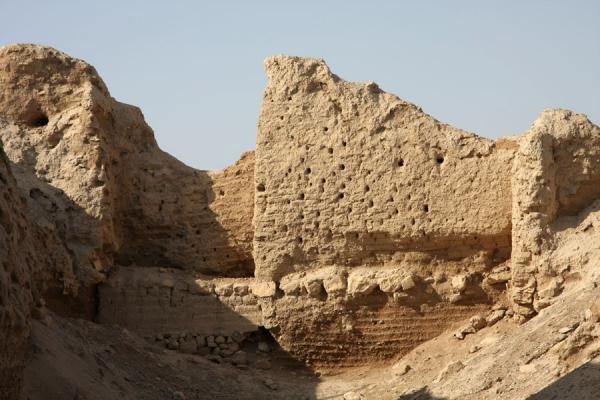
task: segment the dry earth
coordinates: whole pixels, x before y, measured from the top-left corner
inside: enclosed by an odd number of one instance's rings
[[[259,117],[256,151],[243,154],[237,163],[221,171],[196,171],[161,151],[139,108],[116,102],[92,66],[50,48],[31,44],[0,47],[0,139],[3,145],[0,163],[0,336],[0,399],[599,399],[600,391],[600,129],[581,114],[566,110],[545,110],[525,134],[492,141],[439,122],[418,107],[381,90],[375,83],[350,83],[333,74],[322,60],[280,56],[265,60],[268,81]]]

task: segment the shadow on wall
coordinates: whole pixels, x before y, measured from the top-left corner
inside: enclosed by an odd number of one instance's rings
[[[95,310],[95,282],[101,277],[92,264],[96,258],[111,256],[110,254],[100,254],[100,238],[101,222],[87,213],[60,189],[45,182],[26,166],[8,162],[16,179],[19,190],[27,202],[28,219],[36,223],[35,239],[48,258],[47,267],[41,266],[35,275],[35,285],[51,310],[62,316],[89,319],[93,319]]]
[[[220,387],[211,392],[201,387],[202,381],[197,375],[208,374],[198,358],[192,367],[181,366],[178,375],[183,373],[191,378],[188,382],[180,379],[167,382],[167,377],[161,376],[173,390],[181,391],[187,398],[257,399],[261,398],[284,399],[315,399],[318,380],[313,370],[279,346],[269,331],[262,327],[260,304],[262,300],[252,300],[247,291],[253,279],[197,278],[189,272],[162,268],[120,267],[111,276],[106,284],[101,284],[99,292],[101,301],[99,322],[103,325],[124,327],[162,348],[191,355],[195,354],[219,364],[210,369],[210,375],[218,368],[229,368],[222,373],[241,375],[241,381],[252,378],[255,371],[271,379],[280,390],[272,391],[271,386],[256,381],[250,392],[237,386],[240,381],[236,378],[229,383],[227,388]],[[264,351],[264,343],[268,344],[268,350]],[[154,398],[150,392],[147,398]]]
[[[588,362],[559,379],[537,393],[527,398],[527,400],[559,400],[566,399],[589,400],[595,400],[600,399],[600,364],[596,363]]]
[[[148,151],[140,151],[131,145],[137,141],[133,139],[120,145],[127,157],[121,157],[111,169],[116,175],[116,186],[119,192],[115,199],[115,228],[119,245],[117,260],[120,265],[159,266],[187,270],[214,276],[246,277],[255,275],[252,255],[253,173],[253,157],[248,156],[222,171],[216,172],[201,171],[190,167],[154,146]],[[150,128],[144,125],[131,134],[152,137]]]

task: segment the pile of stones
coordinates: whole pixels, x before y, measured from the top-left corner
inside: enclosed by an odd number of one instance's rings
[[[156,336],[152,338],[148,338],[168,349],[177,351],[188,354],[195,354],[203,356],[212,361],[217,363],[226,362],[234,365],[242,369],[252,366],[256,368],[266,370],[271,369],[271,354],[274,346],[268,343],[268,339],[260,332],[255,332],[245,335],[236,331],[229,336],[221,335],[203,335],[186,333],[176,334],[172,334],[168,333]]]

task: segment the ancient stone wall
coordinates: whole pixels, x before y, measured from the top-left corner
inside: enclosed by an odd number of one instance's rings
[[[114,264],[164,266],[223,276],[252,276],[254,267],[252,258],[253,170],[253,154],[249,153],[233,166],[220,172],[209,173],[190,168],[159,149],[151,131],[138,108],[115,102],[92,66],[50,48],[32,45],[19,45],[0,48],[0,112],[10,126],[1,132],[8,156],[17,168],[25,185],[46,209],[44,214],[74,258],[75,279],[62,278],[63,286],[51,289],[58,293],[65,291],[77,295],[79,285],[82,293],[93,294],[93,286],[104,279],[105,274]]]
[[[375,83],[357,84],[346,82],[331,73],[323,61],[290,57],[275,57],[265,61],[269,80],[260,114],[255,171],[256,184],[254,253],[257,279],[275,282],[280,290],[269,307],[263,306],[265,325],[274,331],[284,348],[318,368],[356,366],[365,361],[380,361],[406,352],[443,331],[452,324],[500,299],[510,275],[506,261],[511,252],[511,167],[516,147],[515,139],[488,140],[438,122],[417,107],[379,89]]]
[[[125,156],[118,161],[120,171],[116,178],[121,189],[115,212],[119,221],[117,228],[120,245],[117,262],[124,265],[143,265],[171,267],[218,276],[252,276],[254,269],[252,254],[253,174],[253,153],[246,153],[235,165],[218,172],[199,171],[184,165],[155,146],[149,151],[141,151],[135,147],[136,140],[126,142]]]
[[[442,258],[459,259],[482,249],[508,257],[510,250],[510,173],[514,144],[508,140],[494,142],[440,123],[415,106],[381,90],[374,83],[356,84],[346,82],[331,73],[323,61],[290,57],[275,57],[265,61],[269,84],[265,91],[259,124],[256,155],[255,251],[256,275],[262,279],[279,280],[288,273],[326,265],[381,265],[401,261],[407,252],[425,252]]]
[[[547,110],[536,120],[528,134],[519,139],[520,144],[513,166],[513,190],[512,269],[511,294],[517,312],[524,317],[530,317],[542,308],[548,306],[552,298],[561,292],[564,281],[560,271],[548,262],[554,243],[554,235],[561,230],[560,219],[578,214],[600,197],[600,129],[594,125],[583,115],[564,110]]]
[[[0,229],[0,399],[17,399],[21,384],[25,353],[27,349],[31,318],[34,310],[34,306],[42,304],[39,292],[49,282],[72,278],[71,259],[56,234],[40,212],[38,199],[34,199],[22,190],[21,182],[17,183],[9,161],[0,145]],[[0,119],[0,132],[7,128],[8,124]]]
[[[32,260],[26,258],[32,254],[27,254],[25,249],[21,247],[26,234],[26,224],[23,204],[10,169],[8,160],[2,151],[0,151],[0,188],[3,194],[0,198],[0,260],[0,319],[0,378],[0,398],[17,398],[22,384],[22,373],[24,366],[24,356],[29,333],[31,310],[33,304],[32,283]]]
[[[252,291],[253,280],[248,278],[214,278],[194,276],[186,272],[162,268],[121,267],[113,272],[107,282],[99,287],[100,299],[98,321],[102,323],[117,324],[145,336],[153,337],[167,334],[173,336],[182,334],[231,336],[233,332],[245,333],[255,331],[261,323],[261,314],[257,298]]]
[[[56,288],[59,293],[64,290],[76,293],[79,285],[86,286],[102,280],[101,272],[111,264],[112,210],[106,169],[108,165],[104,139],[98,129],[94,103],[95,96],[108,96],[108,91],[92,67],[82,61],[71,58],[53,49],[31,45],[3,47],[0,51],[0,113],[9,125],[1,131],[0,139],[4,144],[7,155],[19,174],[19,184],[27,186],[28,195],[44,212],[48,225],[52,225],[74,258],[76,280],[62,276],[63,288]]]
[[[319,370],[351,367],[393,359],[443,332],[455,323],[498,304],[504,316],[508,295],[523,320],[545,307],[562,288],[566,262],[559,266],[546,262],[557,234],[574,215],[579,216],[600,194],[600,130],[581,115],[562,110],[544,112],[526,136],[492,141],[441,123],[417,107],[381,90],[375,83],[358,84],[342,81],[320,60],[279,56],[265,61],[269,81],[261,108],[256,152],[245,153],[237,163],[221,171],[210,172],[193,169],[161,151],[139,108],[116,102],[91,66],[47,47],[25,45],[0,48],[0,133],[8,158],[0,166],[1,212],[0,248],[5,262],[0,270],[2,330],[9,342],[1,349],[0,374],[16,381],[7,391],[17,388],[27,330],[20,321],[26,321],[39,291],[53,310],[125,327],[172,348],[234,354],[228,343],[211,343],[217,334],[226,340],[266,326],[285,350]]]

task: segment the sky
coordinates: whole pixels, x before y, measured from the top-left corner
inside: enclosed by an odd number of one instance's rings
[[[525,133],[542,110],[549,108],[565,108],[586,114],[592,122],[600,125],[600,0],[426,1],[326,1],[154,1],[150,0],[54,1],[0,0],[0,46],[13,43],[37,43],[51,46],[94,65],[115,99],[141,108],[162,149],[195,168],[210,170],[224,168],[237,160],[242,152],[254,149],[260,104],[267,81],[262,61],[270,55],[284,54],[324,58],[336,75],[353,82],[375,81],[381,88],[417,105],[439,120],[489,138]]]

